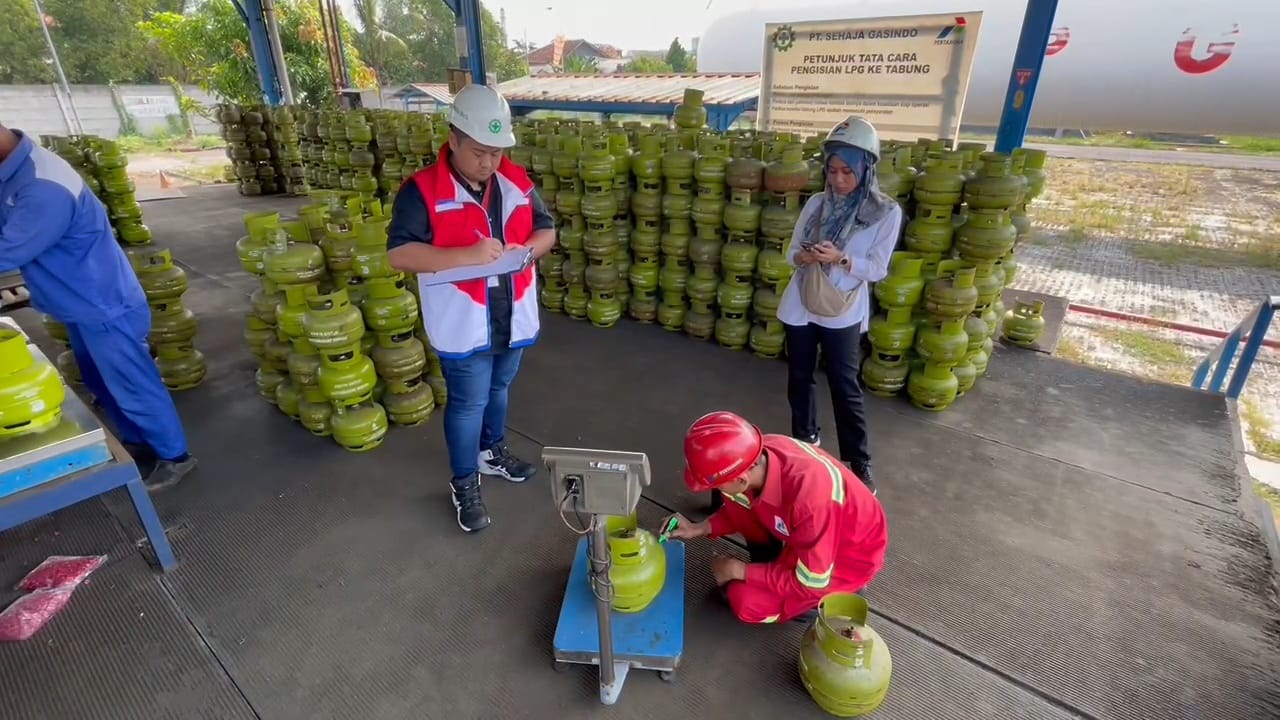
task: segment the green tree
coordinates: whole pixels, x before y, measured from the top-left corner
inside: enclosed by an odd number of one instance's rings
[[[670,46],[665,58],[666,63],[677,73],[690,72],[689,67],[689,56],[687,52],[680,43],[678,38],[674,38]]]
[[[230,2],[208,1],[189,14],[159,13],[137,26],[167,69],[178,68],[174,73],[177,79],[192,82],[230,102],[247,103],[262,102],[256,67],[250,47],[247,27]],[[334,100],[318,6],[308,0],[276,0],[282,46],[296,103],[312,106],[330,106]],[[359,54],[350,44],[353,33],[350,27],[343,27],[344,53],[353,87],[369,87],[374,83],[373,72],[361,62]]]
[[[353,39],[353,43],[359,51],[362,58],[374,73],[379,85],[391,82],[393,76],[409,66],[409,50],[404,40],[384,27],[388,4],[382,0],[353,0],[353,5],[361,28]]]
[[[65,73],[70,83],[101,84],[112,82],[155,82],[158,78],[153,69],[152,57],[144,43],[139,41],[136,25],[147,17],[155,0],[114,0],[110,2],[86,2],[82,0],[44,0],[42,4],[45,14],[50,18],[49,29]],[[36,26],[35,38],[43,41]],[[3,54],[10,55],[6,47]]]
[[[570,74],[596,74],[599,72],[598,61],[594,58],[586,58],[578,56],[570,56],[564,59],[563,63],[562,72]]]
[[[637,74],[668,74],[674,72],[673,68],[665,61],[657,58],[643,56],[635,58],[623,66],[621,70],[623,72]]]
[[[412,82],[445,82],[448,77],[448,68],[457,67],[459,62],[454,35],[455,17],[442,0],[383,0],[379,24],[381,29],[396,36],[404,42],[407,50],[405,62],[389,62],[382,76],[385,84],[402,84]],[[527,74],[523,53],[511,49],[499,23],[487,8],[482,7],[482,33],[486,68],[502,81]]]
[[[46,46],[33,5],[29,0],[0,0],[0,13],[6,18],[6,22],[0,24],[0,84],[33,84],[54,82],[56,76],[50,63]]]

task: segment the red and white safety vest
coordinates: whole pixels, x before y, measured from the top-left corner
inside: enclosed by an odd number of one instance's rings
[[[414,174],[410,179],[419,189],[427,208],[434,246],[442,248],[464,247],[477,243],[483,237],[500,237],[509,246],[526,245],[533,231],[533,215],[530,194],[535,187],[524,170],[504,157],[485,192],[500,192],[503,214],[501,233],[490,225],[488,212],[454,176],[448,163],[449,148],[447,144],[440,149],[438,161]],[[424,325],[433,348],[440,357],[461,358],[489,348],[491,340],[488,301],[488,280],[482,278],[445,284],[420,287],[421,311]],[[527,347],[536,341],[540,327],[534,264],[511,276],[512,287],[511,348]]]

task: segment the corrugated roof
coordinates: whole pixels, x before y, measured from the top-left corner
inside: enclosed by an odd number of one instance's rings
[[[599,75],[557,75],[517,78],[498,85],[498,89],[509,102],[517,103],[521,101],[672,104],[681,102],[684,90],[691,87],[705,92],[704,103],[708,105],[739,105],[758,98],[760,90],[760,75],[756,73],[701,74],[621,74]]]
[[[441,84],[412,83],[404,86],[390,96],[394,98],[402,98],[408,95],[425,95],[443,105],[452,105],[453,97],[448,88],[448,84]]]

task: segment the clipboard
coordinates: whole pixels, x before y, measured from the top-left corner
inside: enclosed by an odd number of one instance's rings
[[[480,265],[462,266],[432,273],[418,273],[417,276],[420,286],[432,286],[469,280],[493,277],[518,272],[528,267],[532,260],[533,249],[521,246],[507,248],[496,260]]]

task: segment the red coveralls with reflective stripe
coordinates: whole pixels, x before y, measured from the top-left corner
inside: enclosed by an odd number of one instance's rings
[[[784,544],[775,562],[748,564],[745,581],[731,581],[725,589],[733,613],[743,622],[764,623],[785,621],[814,609],[825,595],[834,592],[857,592],[867,585],[881,568],[887,544],[887,525],[879,502],[849,468],[813,445],[781,435],[764,435],[768,466],[764,486],[756,497],[726,495],[727,502],[709,518],[712,538],[740,533],[748,544],[767,544],[771,536]]]

